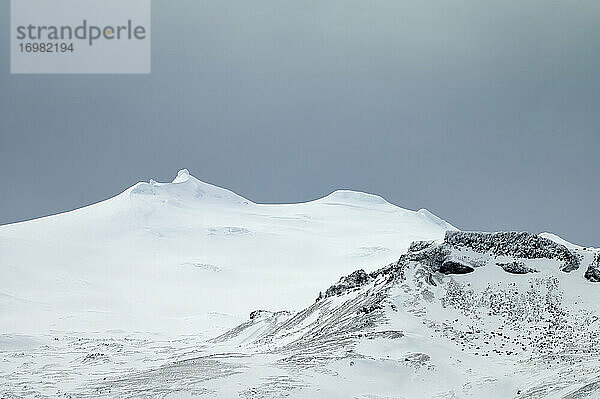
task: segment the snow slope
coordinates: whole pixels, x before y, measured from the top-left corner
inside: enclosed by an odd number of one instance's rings
[[[258,205],[226,190],[199,181],[183,170],[172,183],[139,183],[113,199],[62,215],[0,227],[0,328],[0,397],[154,398],[277,398],[530,399],[594,399],[600,397],[600,308],[597,300],[600,287],[600,249],[576,246],[551,233],[501,232],[461,232],[425,210],[414,212],[401,209],[374,195],[343,190],[306,204]]]
[[[366,398],[447,399],[470,398],[509,399],[594,399],[600,397],[600,308],[597,301],[600,284],[587,278],[584,272],[600,258],[600,250],[556,243],[545,235],[511,232],[489,233],[448,232],[443,241],[417,242],[396,262],[370,273],[358,270],[342,278],[319,296],[314,303],[298,313],[258,311],[252,313],[250,319],[179,360],[155,369],[109,379],[98,384],[99,397],[135,397],[139,395],[184,397],[189,396],[228,398]],[[78,392],[87,398],[90,391],[84,389]],[[169,381],[177,381],[177,389],[173,389]]]
[[[45,334],[51,331],[70,332],[136,331],[169,336],[201,333],[209,337],[245,319],[251,310],[259,308],[299,309],[309,304],[319,289],[356,268],[370,270],[394,260],[415,240],[439,239],[452,226],[425,210],[414,212],[392,205],[379,196],[346,190],[337,191],[323,198],[306,203],[273,205],[256,204],[232,192],[200,181],[182,169],[172,183],[139,183],[111,199],[67,213],[0,227],[0,330],[6,333]]]

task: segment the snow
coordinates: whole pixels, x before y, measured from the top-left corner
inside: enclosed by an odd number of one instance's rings
[[[553,233],[545,232],[539,234],[539,236],[543,237],[562,245],[570,249],[578,249],[582,248],[582,247],[575,244],[571,243],[559,236]]]
[[[349,190],[336,190],[325,197],[314,201],[317,202],[339,204],[357,205],[372,206],[379,205],[388,206],[386,205],[393,206],[383,198],[377,195]]]
[[[37,335],[52,332],[98,332],[110,330],[134,331],[171,337],[181,334],[200,334],[209,337],[237,324],[255,309],[298,310],[311,303],[318,292],[357,268],[372,270],[397,259],[413,240],[439,239],[451,225],[423,210],[416,212],[400,208],[375,195],[341,189],[315,201],[293,204],[256,204],[228,190],[200,181],[183,168],[171,183],[140,182],[111,199],[66,213],[0,227],[0,328],[4,333]],[[221,314],[218,323],[206,315]]]
[[[598,330],[597,284],[590,283],[583,276],[584,267],[591,262],[594,251],[580,248],[575,250],[581,257],[582,267],[568,273],[561,270],[562,262],[551,257],[531,259],[499,255],[458,245],[449,249],[448,257],[477,265],[473,273],[457,275],[434,274],[432,284],[427,276],[432,266],[405,258],[393,267],[380,270],[379,275],[325,297],[280,325],[261,326],[260,335],[255,334],[255,325],[247,323],[237,328],[236,335],[205,349],[205,359],[221,352],[224,362],[237,365],[238,373],[200,384],[215,391],[215,397],[280,397],[288,394],[295,398],[497,398],[596,398],[600,389],[597,372],[599,362],[597,348],[600,341]],[[511,274],[497,266],[496,262],[518,261],[540,272],[528,274]],[[239,336],[256,340],[253,344],[247,340],[240,345]]]
[[[257,204],[223,188],[204,183],[182,170],[171,183],[139,183],[113,198],[69,213],[0,227],[0,397],[135,398],[139,397],[344,398],[589,398],[599,396],[598,283],[589,282],[583,275],[599,251],[571,244],[553,234],[501,233],[443,233],[456,228],[426,210],[404,210],[373,194],[342,190],[307,203],[271,205]],[[448,260],[472,266],[472,273],[448,275],[439,272]],[[500,266],[511,263],[536,272],[513,275]],[[580,267],[562,271],[574,255]],[[414,244],[409,253],[398,259],[418,239],[432,242]]]

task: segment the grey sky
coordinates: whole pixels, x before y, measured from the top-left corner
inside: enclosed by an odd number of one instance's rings
[[[0,0],[0,218],[1,224],[62,212],[110,197],[140,180],[171,181],[178,169],[186,167],[198,178],[230,189],[256,202],[298,202],[320,197],[339,187],[374,192],[401,206],[413,209],[424,207],[462,229],[552,231],[571,241],[600,247],[600,7],[599,1],[357,1],[262,1],[195,0],[153,1],[152,74],[147,76],[9,75],[9,1]]]

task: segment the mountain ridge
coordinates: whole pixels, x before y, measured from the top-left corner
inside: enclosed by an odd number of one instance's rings
[[[256,203],[230,190],[201,180],[193,176],[187,168],[178,171],[174,179],[170,182],[158,182],[151,178],[149,182],[140,181],[113,196],[103,200],[67,211],[17,222],[0,225],[0,229],[5,227],[24,224],[36,221],[52,219],[64,215],[85,211],[94,210],[112,203],[141,196],[166,196],[172,199],[183,198],[200,200],[207,199],[242,205],[271,207],[276,206],[289,206],[316,203],[337,203],[361,206],[388,206],[393,209],[420,214],[423,218],[427,218],[449,229],[457,229],[451,224],[423,208],[416,211],[406,209],[392,203],[378,195],[365,192],[347,189],[338,189],[320,198],[301,202],[283,203]],[[162,201],[168,201],[167,197]]]
[[[355,366],[359,361],[371,363],[370,378],[382,385],[365,391],[361,385],[335,380],[341,392],[370,392],[369,397],[382,397],[401,392],[412,398],[490,397],[495,398],[551,398],[574,399],[593,398],[600,393],[599,360],[596,350],[600,345],[600,313],[595,299],[600,285],[586,272],[600,260],[600,250],[578,247],[568,248],[541,235],[522,232],[450,232],[441,240],[414,242],[398,261],[370,273],[359,270],[343,277],[318,296],[313,304],[295,314],[283,312],[257,312],[245,323],[210,341],[209,353],[218,353],[234,345],[236,350],[251,356],[267,353],[305,369],[324,368],[331,372],[348,374],[348,365]],[[408,371],[411,384],[385,388],[387,373],[381,373],[382,361],[401,375]],[[531,270],[525,273],[498,267],[509,261]],[[443,266],[448,262],[470,267],[470,271]],[[577,259],[577,267],[573,267],[572,260]]]
[[[202,182],[183,169],[171,183],[138,183],[110,200],[48,219],[0,227],[0,348],[2,397],[53,396],[91,398],[190,397],[292,398],[449,399],[484,397],[503,399],[593,399],[600,393],[600,311],[597,300],[600,278],[600,250],[572,244],[551,233],[461,231],[424,209],[416,211],[403,210],[375,195],[341,190],[313,202],[279,205],[255,204],[230,191]]]
[[[22,316],[33,311],[42,329],[84,329],[91,325],[96,329],[135,328],[140,331],[157,332],[157,316],[168,320],[166,331],[202,331],[209,336],[214,333],[206,315],[216,312],[231,315],[231,327],[249,312],[252,306],[267,306],[281,296],[285,305],[292,309],[301,308],[312,299],[313,291],[325,283],[360,266],[368,270],[390,261],[414,240],[441,238],[445,230],[454,227],[423,211],[408,211],[370,194],[340,190],[319,200],[295,204],[256,204],[230,191],[201,181],[183,168],[170,183],[140,182],[112,198],[80,209],[44,218],[0,227],[0,264],[4,265],[0,288],[6,312],[0,316],[0,325],[13,332],[28,331],[31,320]],[[45,303],[44,307],[27,307],[26,303]],[[263,288],[256,293],[249,281]],[[223,332],[221,324],[215,332]]]

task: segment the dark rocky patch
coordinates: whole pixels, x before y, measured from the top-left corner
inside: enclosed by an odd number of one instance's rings
[[[579,268],[580,262],[580,258],[563,245],[558,244],[553,241],[528,232],[503,232],[493,233],[471,232],[447,231],[444,242],[454,247],[466,247],[481,253],[489,252],[495,255],[517,257],[515,258],[534,259],[546,258],[549,259],[557,259],[564,262],[564,266],[560,269],[565,272],[570,272]]]
[[[447,260],[442,263],[438,271],[446,275],[451,274],[465,274],[473,272],[474,268],[470,265],[459,261],[453,260]]]
[[[408,252],[418,252],[431,247],[435,244],[435,241],[415,241],[411,243],[409,247]]]
[[[525,266],[523,262],[513,261],[515,262],[501,263],[496,263],[496,265],[501,267],[505,271],[509,273],[516,274],[520,274],[537,273],[538,270],[531,268]]]
[[[427,365],[430,361],[430,356],[424,353],[408,353],[410,354],[406,354],[404,361],[409,365],[415,368],[420,368]]]
[[[100,360],[103,361],[107,361],[107,355],[103,353],[97,352],[93,353],[90,353],[85,356],[82,361],[84,363],[92,362]]]
[[[418,262],[430,267],[434,271],[438,271],[442,265],[448,258],[450,254],[450,247],[446,244],[439,244],[441,245],[427,246],[420,250],[407,253],[400,258],[405,260]]]
[[[364,335],[368,339],[384,338],[385,339],[399,339],[403,337],[404,337],[404,333],[402,331],[394,330],[385,330],[387,331],[382,331],[370,332]],[[359,333],[359,337],[363,336]]]
[[[600,282],[600,252],[598,252],[595,256],[593,261],[592,262],[589,266],[584,275],[585,278],[591,282],[595,283]]]
[[[260,316],[268,316],[277,317],[283,315],[289,315],[292,313],[288,311],[278,311],[274,312],[266,310],[264,310],[258,309],[260,310],[255,310],[251,312],[249,316],[250,320],[253,320]]]
[[[376,304],[372,304],[368,306],[363,306],[363,307],[359,309],[358,313],[362,313],[367,314],[373,312],[373,311],[382,309],[383,307],[381,304],[377,303]]]
[[[249,316],[250,320],[254,320],[254,319],[262,314],[271,313],[265,310],[254,310],[256,311],[252,311]]]
[[[328,297],[342,294],[352,289],[361,287],[371,281],[371,276],[366,273],[363,269],[361,269],[354,272],[347,276],[342,277],[338,282],[327,289],[325,293],[325,297]]]
[[[437,245],[433,245],[434,242],[419,241],[421,242],[416,242],[411,245],[412,250],[400,258],[410,261],[418,262],[429,267],[432,272],[439,272],[446,275],[453,274],[464,274],[473,272],[475,267],[469,263],[456,260],[450,259],[451,248],[448,244],[444,243]]]

